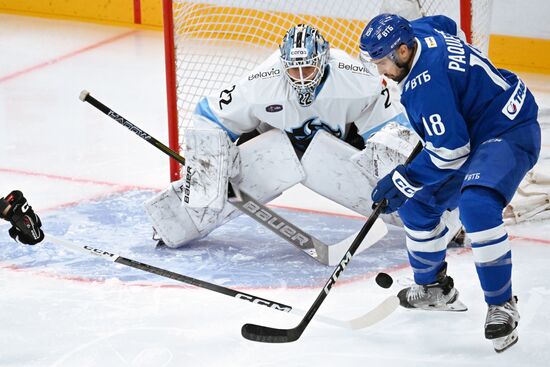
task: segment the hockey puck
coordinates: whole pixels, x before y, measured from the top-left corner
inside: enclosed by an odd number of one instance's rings
[[[378,273],[375,279],[376,282],[380,287],[385,288],[390,288],[393,283],[393,280],[391,276],[386,273],[381,273]]]

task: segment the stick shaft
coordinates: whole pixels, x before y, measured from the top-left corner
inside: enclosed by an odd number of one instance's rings
[[[329,246],[311,235],[305,232],[268,208],[254,198],[244,192],[240,191],[229,183],[230,192],[239,192],[239,195],[229,200],[231,204],[289,243],[295,246],[314,259],[328,266],[330,262]],[[84,90],[80,95],[80,101],[87,102],[120,124],[157,148],[183,165],[185,165],[185,158],[162,143],[155,138],[132,123],[92,96],[89,92]],[[266,219],[266,215],[270,218],[277,218],[277,221],[284,223],[284,226],[275,227],[269,224]]]
[[[306,311],[281,303],[264,298],[258,297],[248,293],[242,292],[187,276],[121,256],[101,249],[86,245],[79,245],[51,235],[46,234],[46,240],[53,244],[60,245],[70,250],[84,253],[88,255],[93,255],[104,259],[113,262],[184,283],[246,301],[275,310],[294,314],[301,317],[305,316]],[[355,330],[364,328],[370,325],[371,319],[368,314],[349,321],[340,320],[324,316],[319,316],[317,320],[323,323],[337,327]]]
[[[292,310],[291,306],[276,302],[249,294],[244,292],[241,292],[178,273],[134,260],[94,247],[86,245],[78,245],[51,235],[46,235],[46,239],[52,243],[61,245],[69,249],[100,257],[110,261],[140,270],[201,288],[206,289],[229,296],[274,309],[279,311],[288,312]]]
[[[283,343],[295,341],[300,337],[329,293],[331,289],[352,258],[362,241],[369,231],[386,205],[385,199],[384,201],[377,203],[373,212],[365,223],[345,254],[342,259],[333,272],[320,293],[311,306],[301,321],[296,327],[289,329],[279,329],[253,324],[244,324],[241,331],[242,336],[249,340],[272,343]],[[420,141],[410,154],[405,163],[406,164],[410,163],[422,149]]]
[[[165,145],[155,138],[132,123],[128,120],[111,109],[90,95],[88,91],[82,91],[80,98],[81,100],[89,103],[123,126],[162,151],[169,156],[185,166],[185,158],[180,155]]]

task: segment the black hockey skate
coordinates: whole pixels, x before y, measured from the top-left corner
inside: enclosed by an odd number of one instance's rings
[[[517,307],[517,297],[513,296],[510,300],[500,305],[489,305],[485,325],[485,337],[490,340],[492,340],[495,351],[499,353],[504,351],[513,345],[518,342],[518,337],[517,328],[520,317]]]
[[[406,308],[427,310],[444,311],[466,311],[468,306],[458,300],[459,292],[454,287],[454,283],[451,277],[446,275],[446,264],[439,273],[436,282],[426,285],[414,285],[410,287],[402,289],[398,294],[401,306]]]

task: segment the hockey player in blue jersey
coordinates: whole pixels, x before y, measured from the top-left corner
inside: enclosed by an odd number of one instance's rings
[[[401,99],[413,127],[424,143],[423,151],[406,167],[400,165],[379,181],[371,193],[374,202],[387,201],[386,214],[397,210],[405,225],[407,249],[416,285],[399,291],[400,305],[410,308],[449,310],[465,310],[451,277],[446,274],[446,243],[442,240],[447,229],[440,221],[441,214],[445,209],[459,208],[461,221],[471,241],[475,265],[488,308],[485,326],[485,337],[493,341],[495,351],[500,352],[517,342],[518,312],[511,282],[512,257],[507,233],[503,225],[502,210],[511,199],[525,174],[537,161],[540,149],[540,130],[537,120],[538,106],[523,81],[509,71],[495,68],[484,54],[464,41],[455,22],[444,16],[425,17],[411,22],[397,15],[383,14],[372,19],[363,31],[360,41],[361,57],[364,62],[375,63],[379,73],[397,82],[401,90]]]

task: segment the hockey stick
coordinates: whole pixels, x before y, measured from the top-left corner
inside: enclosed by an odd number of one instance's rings
[[[287,305],[221,286],[184,275],[143,263],[97,248],[86,245],[79,245],[51,235],[46,234],[45,239],[51,243],[60,245],[70,250],[82,252],[90,255],[94,255],[110,261],[150,273],[208,290],[270,308],[279,311],[291,313],[300,316],[304,315],[305,311],[297,309]],[[375,309],[359,317],[348,321],[344,321],[322,316],[317,317],[318,321],[334,326],[354,330],[365,328],[375,323],[379,317],[378,313],[379,311]]]
[[[242,191],[236,191],[235,196],[228,201],[243,212],[287,241],[299,248],[310,256],[326,265],[332,266],[336,265],[347,250],[353,240],[358,235],[356,233],[333,245],[328,245],[294,225],[269,208],[258,202],[249,195]],[[377,220],[373,225],[373,230],[372,234],[363,240],[358,250],[359,253],[370,247],[382,238],[388,233],[387,225],[381,220]],[[270,223],[276,223],[278,226],[271,226]],[[237,189],[233,185],[233,191]]]
[[[295,226],[249,195],[230,184],[230,203],[265,227],[318,261],[326,265],[336,265],[338,260],[343,256],[349,246],[350,239],[356,235],[330,246]],[[79,97],[83,102],[87,102],[113,119],[181,164],[185,166],[185,158],[180,155],[93,97],[87,91],[83,90]],[[380,219],[373,228],[372,232],[365,238],[358,251],[360,252],[371,246],[386,235],[387,227]]]
[[[351,260],[361,242],[370,230],[386,204],[385,200],[377,204],[373,212],[364,225],[346,253],[341,260],[326,283],[322,290],[302,320],[296,327],[288,329],[282,329],[270,327],[249,323],[242,326],[241,333],[244,338],[254,341],[272,343],[284,343],[296,341],[302,334],[337,280]],[[406,165],[422,150],[422,144],[419,142],[407,159]],[[391,296],[398,301],[394,303],[394,308],[387,307],[388,316],[396,308],[399,303],[396,296]]]

